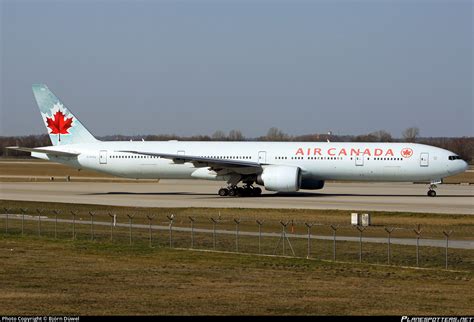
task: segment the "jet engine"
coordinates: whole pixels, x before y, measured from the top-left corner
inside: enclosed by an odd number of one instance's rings
[[[301,171],[299,167],[289,166],[272,165],[264,168],[263,172],[257,177],[257,183],[264,186],[266,190],[274,191],[287,192],[297,192],[300,188],[302,179],[301,175]]]
[[[321,189],[324,187],[325,181],[323,180],[318,180],[314,178],[305,176],[303,175],[301,184],[300,188],[302,189],[315,190]]]

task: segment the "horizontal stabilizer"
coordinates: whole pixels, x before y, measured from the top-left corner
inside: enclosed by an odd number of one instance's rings
[[[57,156],[74,157],[79,155],[81,153],[75,153],[55,150],[43,148],[34,148],[20,147],[16,146],[14,147],[6,147],[7,149],[19,151],[28,152],[33,152],[42,153],[50,155]]]

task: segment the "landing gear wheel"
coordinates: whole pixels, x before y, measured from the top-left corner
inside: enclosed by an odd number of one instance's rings
[[[226,188],[220,188],[218,192],[219,196],[227,196],[229,194],[229,190]]]
[[[262,189],[258,187],[254,188],[252,191],[252,195],[255,196],[260,196],[262,192]]]
[[[435,197],[436,195],[436,191],[434,190],[429,190],[427,193],[427,195],[431,197]]]
[[[239,187],[235,189],[237,190],[237,191],[236,195],[240,197],[246,196],[246,190],[244,188],[240,187]]]
[[[235,188],[231,188],[230,190],[229,188],[228,195],[229,196],[233,197],[237,195],[237,190]]]

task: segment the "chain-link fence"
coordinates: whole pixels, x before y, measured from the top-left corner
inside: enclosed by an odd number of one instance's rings
[[[240,218],[202,217],[166,215],[148,215],[104,213],[34,209],[3,209],[4,213],[0,218],[3,223],[4,234],[31,235],[58,239],[89,240],[95,242],[104,242],[155,247],[183,248],[306,258],[337,261],[451,269],[474,269],[474,241],[466,232],[454,239],[456,232],[448,229],[416,226],[412,228],[400,227],[346,225],[311,222],[265,220]]]

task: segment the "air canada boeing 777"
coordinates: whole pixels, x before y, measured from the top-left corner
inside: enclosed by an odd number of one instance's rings
[[[408,182],[418,181],[429,182],[428,196],[436,196],[436,184],[441,183],[443,178],[463,172],[469,165],[453,152],[428,145],[409,143],[353,143],[331,142],[233,142],[137,141],[107,142],[97,140],[44,84],[32,85],[33,92],[53,145],[35,148],[9,147],[11,149],[30,152],[32,157],[58,162],[79,169],[89,169],[125,178],[170,179],[200,179],[224,181],[228,184],[217,191],[220,196],[259,196],[263,190],[253,185],[261,185],[268,191],[293,192],[303,189],[322,189],[326,180],[377,181]]]

